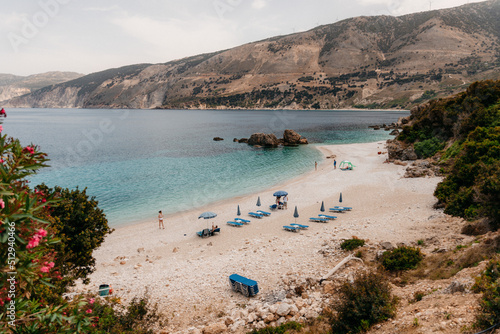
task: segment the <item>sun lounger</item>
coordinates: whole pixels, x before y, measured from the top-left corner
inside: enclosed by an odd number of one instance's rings
[[[299,232],[300,230],[300,228],[298,227],[287,226],[283,226],[283,228],[287,231],[295,232]]]
[[[329,222],[329,219],[324,218],[312,217],[311,216],[310,221],[316,222],[325,223]]]
[[[335,206],[334,207],[334,208],[339,209],[343,209],[347,211],[353,210],[352,209],[352,207]]]
[[[335,216],[326,215],[322,214],[317,215],[321,218],[323,218],[331,220],[337,219],[337,217]]]
[[[292,223],[294,224],[290,224],[290,226],[295,227],[297,227],[301,229],[306,229],[310,226],[298,224]]]
[[[260,210],[258,210],[257,213],[258,213],[265,216],[270,216],[271,214],[271,213]]]
[[[271,210],[275,210],[278,209],[278,205],[276,204],[272,204],[274,205],[270,205],[269,207]]]
[[[207,227],[207,229],[203,229],[202,231],[197,232],[197,235],[203,238],[205,237],[209,237],[211,234],[210,235],[210,231]]]
[[[248,220],[240,218],[235,218],[234,221],[237,222],[245,224],[249,224],[250,222],[250,220]]]
[[[232,289],[237,292],[240,292],[247,297],[250,297],[255,295],[259,292],[258,283],[255,281],[239,275],[237,274],[233,274],[229,276],[229,279]]]
[[[339,213],[344,212],[348,210],[341,208],[330,208],[329,211],[334,212],[335,212]]]
[[[248,215],[255,218],[259,218],[260,219],[264,217],[263,215],[258,213],[253,212],[249,212],[251,213],[248,213]]]
[[[228,221],[227,224],[231,226],[237,227],[241,227],[245,225],[242,223],[232,221]]]
[[[211,230],[211,235],[214,235],[214,233],[220,233],[220,228],[216,228]]]

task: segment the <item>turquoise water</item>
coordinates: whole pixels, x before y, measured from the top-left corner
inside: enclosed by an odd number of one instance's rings
[[[95,196],[112,226],[118,226],[156,217],[158,209],[168,214],[190,209],[221,200],[262,190],[297,176],[314,168],[314,161],[321,161],[322,155],[312,145],[271,149],[256,149],[245,144],[233,143],[232,138],[247,138],[254,132],[272,132],[281,137],[284,129],[294,129],[314,143],[348,143],[371,142],[390,138],[387,132],[369,129],[368,125],[395,122],[400,116],[407,116],[407,112],[326,111],[212,111],[136,110],[30,109],[8,109],[8,116],[4,124],[5,133],[20,139],[24,145],[35,143],[49,155],[51,167],[43,170],[31,180],[32,184],[45,183],[50,186],[74,187],[87,188],[88,194]],[[216,136],[223,137],[224,141],[216,142],[211,139]]]

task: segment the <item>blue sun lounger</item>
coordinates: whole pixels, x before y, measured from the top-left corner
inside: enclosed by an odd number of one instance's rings
[[[271,213],[260,210],[258,210],[257,213],[265,216],[270,216],[271,214]]]
[[[212,230],[211,229],[210,233],[213,237],[214,233],[220,233],[220,228],[216,228]]]
[[[343,212],[347,211],[346,209],[342,208],[330,208],[329,211],[334,212],[340,213]]]
[[[347,211],[353,210],[352,209],[352,207],[335,206],[334,207],[334,208],[339,209],[343,209]]]
[[[290,226],[295,227],[297,227],[301,229],[306,229],[310,226],[304,225],[293,223],[294,224],[290,224]]]
[[[245,224],[249,224],[250,222],[250,220],[248,220],[241,218],[234,218],[234,221],[237,222]]]
[[[317,216],[321,217],[319,218],[324,218],[332,220],[337,219],[337,217],[335,216],[333,216],[321,214]]]
[[[249,212],[251,213],[248,213],[248,215],[255,218],[259,218],[259,219],[263,218],[263,215],[258,213],[253,212]]]
[[[329,219],[324,218],[312,217],[311,216],[310,221],[322,223],[326,223],[329,222]]]
[[[250,297],[255,295],[259,292],[258,283],[255,281],[239,275],[237,274],[233,274],[229,276],[229,280],[231,285],[232,290],[237,291],[235,292],[240,292],[247,297]]]
[[[274,210],[278,209],[278,205],[277,204],[273,204],[268,207],[272,210]]]
[[[237,227],[241,227],[245,225],[242,223],[240,223],[232,221],[228,221],[227,224],[231,226]]]
[[[298,227],[287,226],[283,226],[283,230],[284,229],[287,231],[295,232],[299,232],[300,230],[300,228]]]
[[[210,230],[208,228],[201,231],[195,233],[200,237],[205,238],[203,237],[208,237],[212,234],[210,234]]]

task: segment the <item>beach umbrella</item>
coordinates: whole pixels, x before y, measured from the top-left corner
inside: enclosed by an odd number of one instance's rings
[[[342,193],[340,193],[340,195],[339,202],[342,203]]]
[[[289,194],[285,191],[277,191],[272,195],[274,196],[278,196],[280,197],[288,195]]]
[[[322,204],[320,210],[322,212],[326,211],[325,210],[324,205],[324,201],[322,201]]]
[[[258,200],[256,204],[257,206],[261,206],[260,196],[259,195]]]
[[[199,219],[201,218],[206,219],[210,219],[216,217],[217,215],[216,213],[208,211],[209,212],[204,212],[197,218]],[[207,223],[207,229],[208,227],[208,221]]]
[[[294,214],[293,215],[295,219],[295,223],[296,222],[296,218],[300,217],[299,216],[297,206],[295,206]]]
[[[237,211],[237,215],[240,216],[241,215],[240,206],[238,205]]]

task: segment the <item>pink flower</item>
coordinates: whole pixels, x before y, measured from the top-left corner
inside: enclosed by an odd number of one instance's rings
[[[53,268],[55,264],[53,263],[55,262],[52,262],[48,263],[48,266],[51,268]]]
[[[95,299],[94,298],[90,298],[89,300],[89,304],[93,304],[95,301]]]
[[[3,107],[0,111],[0,116],[7,117],[7,116],[6,112],[4,108]]]
[[[3,127],[4,126],[0,125],[0,134],[3,130]]]
[[[39,245],[39,240],[34,238],[32,239],[30,239],[26,248],[29,249],[33,248]]]
[[[46,199],[44,197],[42,200],[42,203],[46,203]]]
[[[92,309],[88,309],[87,308],[86,313],[92,313]]]
[[[48,267],[41,267],[40,271],[46,273],[48,273],[50,270],[50,268]]]
[[[33,147],[29,146],[27,146],[24,150],[31,154],[35,154],[33,153],[35,152]]]
[[[47,231],[41,228],[37,231],[38,236],[39,235],[41,236],[39,237],[43,237],[47,236]]]
[[[5,203],[2,198],[1,200],[0,198],[0,208],[3,209],[5,208]]]

